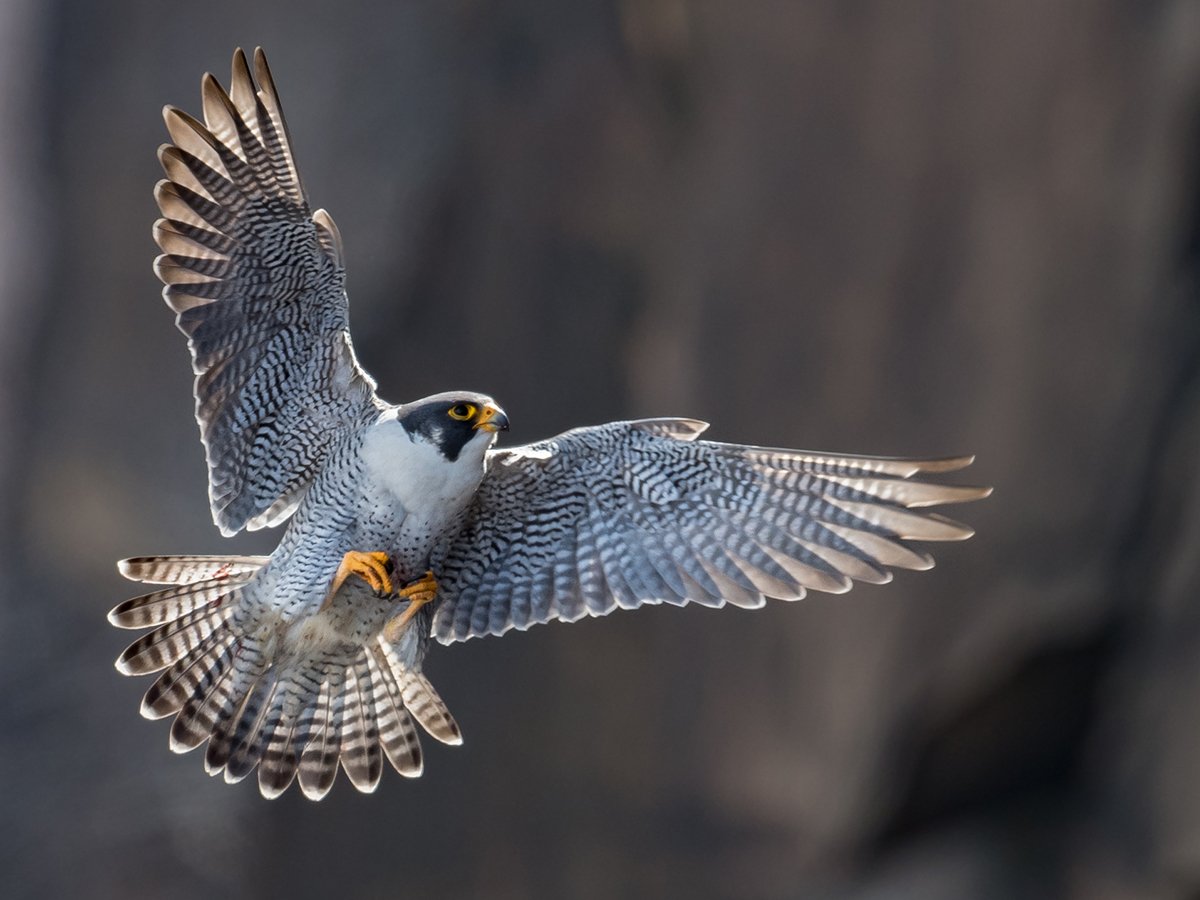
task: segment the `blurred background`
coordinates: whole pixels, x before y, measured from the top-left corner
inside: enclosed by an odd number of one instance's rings
[[[1180,898],[1200,896],[1200,185],[1200,6],[1189,0],[702,2],[675,0],[175,3],[6,0],[0,4],[0,757],[0,880],[8,897],[702,897],[954,900],[961,898]],[[963,482],[996,485],[993,499],[955,511],[979,531],[968,544],[938,546],[936,570],[758,611],[656,608],[432,651],[426,668],[465,730],[461,749],[426,741],[426,775],[413,783],[388,772],[375,796],[359,796],[343,778],[321,805],[290,792],[275,803],[204,775],[201,756],[168,753],[166,723],[140,720],[136,707],[150,680],[120,678],[111,662],[132,636],[107,626],[106,610],[137,591],[115,573],[117,557],[162,552],[269,552],[275,533],[222,540],[209,520],[187,354],[150,269],[162,104],[198,111],[201,73],[226,79],[234,46],[268,48],[310,198],[333,213],[345,237],[355,345],[389,400],[456,387],[489,391],[509,410],[515,443],[614,418],[674,414],[710,419],[714,439],[873,454],[979,454]]]

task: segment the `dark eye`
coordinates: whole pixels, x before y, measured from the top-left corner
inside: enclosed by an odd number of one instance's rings
[[[475,415],[476,409],[472,404],[465,403],[461,403],[452,407],[448,410],[448,414],[451,418],[462,421],[469,420]]]

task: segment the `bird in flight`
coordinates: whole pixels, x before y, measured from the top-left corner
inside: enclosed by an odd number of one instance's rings
[[[287,524],[271,556],[162,556],[125,559],[119,572],[156,589],[114,607],[108,618],[117,628],[150,628],[115,663],[124,675],[159,674],[144,696],[140,712],[149,719],[173,716],[169,747],[180,753],[206,744],[205,769],[235,783],[255,770],[262,795],[276,797],[295,781],[312,800],[326,796],[340,766],[359,791],[375,790],[387,762],[404,776],[418,776],[423,766],[416,725],[445,744],[461,743],[459,727],[421,669],[431,638],[443,644],[651,604],[760,607],[769,599],[798,600],[810,589],[843,593],[856,581],[887,583],[893,569],[928,569],[934,561],[910,541],[963,540],[973,531],[927,508],[985,497],[991,490],[921,480],[968,466],[972,458],[898,459],[763,448],[701,440],[706,423],[686,418],[646,419],[579,428],[525,447],[494,448],[509,419],[493,398],[455,390],[395,406],[381,399],[350,344],[341,236],[327,211],[312,211],[302,186],[273,78],[260,48],[251,62],[237,50],[228,93],[210,73],[202,79],[203,121],[169,105],[163,112],[171,141],[158,151],[167,178],[157,184],[156,272],[192,355],[196,414],[206,455],[212,516],[223,535]]]

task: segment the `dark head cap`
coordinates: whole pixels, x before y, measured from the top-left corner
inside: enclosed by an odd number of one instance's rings
[[[410,435],[418,436],[440,448],[448,460],[455,462],[466,444],[479,436],[484,444],[490,445],[496,432],[509,429],[508,418],[502,409],[487,395],[460,391],[435,395],[401,406],[396,418]]]

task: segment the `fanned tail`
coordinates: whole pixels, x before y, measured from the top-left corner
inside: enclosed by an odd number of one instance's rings
[[[205,768],[211,774],[222,773],[227,782],[238,782],[258,768],[259,791],[267,798],[277,797],[296,780],[307,797],[318,801],[332,788],[339,764],[358,791],[371,792],[378,786],[386,760],[401,776],[418,777],[424,769],[417,724],[437,740],[449,744],[462,743],[457,724],[428,680],[408,662],[412,647],[398,648],[379,637],[369,642],[348,666],[343,655],[318,653],[304,659],[278,660],[241,601],[244,588],[268,557],[164,556],[123,560],[118,568],[129,579],[168,587],[121,603],[108,614],[116,627],[153,629],[133,642],[117,659],[117,670],[129,675],[160,673],[143,698],[140,714],[151,719],[175,716],[170,733],[170,749],[183,753],[206,743]]]
[[[263,741],[259,777],[264,796],[276,796],[297,776],[304,795],[319,801],[332,787],[339,763],[359,791],[372,792],[378,784],[385,758],[400,775],[417,778],[423,771],[423,757],[415,721],[434,739],[449,744],[461,744],[461,731],[438,694],[423,675],[407,666],[392,645],[380,638],[368,644],[353,665],[343,668],[321,684],[319,701],[306,706],[289,737]]]

